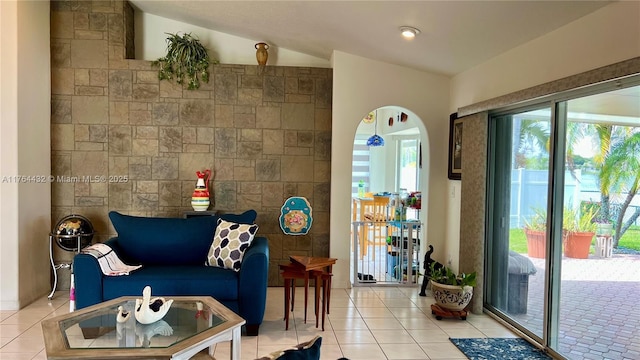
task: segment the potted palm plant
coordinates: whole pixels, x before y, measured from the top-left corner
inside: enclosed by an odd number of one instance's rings
[[[540,208],[535,208],[533,216],[529,219],[525,219],[525,225],[524,230],[527,243],[527,252],[529,257],[540,258],[545,258],[546,250],[546,221],[547,219],[545,210]]]
[[[431,287],[434,298],[436,302],[441,308],[453,311],[460,311],[466,308],[471,300],[473,293],[473,288],[476,284],[477,273],[473,272],[469,274],[461,273],[457,275],[448,267],[436,267],[435,262],[431,264]]]
[[[584,208],[580,211],[565,208],[563,214],[563,230],[564,254],[566,257],[584,259],[588,258],[589,250],[597,228],[597,224],[593,221],[596,215],[596,211],[592,208]]]

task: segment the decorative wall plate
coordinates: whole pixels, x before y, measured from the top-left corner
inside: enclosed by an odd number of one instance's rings
[[[312,209],[307,199],[303,197],[291,197],[286,200],[281,209],[281,214],[279,218],[280,227],[285,234],[292,235],[303,235],[307,234],[311,227],[313,222],[312,215]]]

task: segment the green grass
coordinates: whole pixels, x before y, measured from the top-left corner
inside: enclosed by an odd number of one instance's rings
[[[625,233],[619,242],[619,247],[623,247],[640,251],[640,226],[631,226]],[[514,251],[518,253],[527,253],[527,245],[526,240],[523,229],[510,229],[510,239],[509,248]]]
[[[640,251],[640,226],[631,226],[623,235],[619,242],[619,247],[623,247]]]
[[[523,229],[510,229],[509,249],[514,251],[518,253],[527,253],[527,243],[525,235]]]

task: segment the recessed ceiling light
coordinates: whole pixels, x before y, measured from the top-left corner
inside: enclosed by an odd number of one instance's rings
[[[400,29],[401,33],[404,38],[411,39],[415,38],[420,32],[420,30],[416,28],[408,26],[401,26]]]

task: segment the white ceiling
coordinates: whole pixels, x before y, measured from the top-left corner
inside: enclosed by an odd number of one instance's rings
[[[504,52],[550,32],[607,5],[610,1],[492,1],[484,0],[462,1],[208,1],[129,0],[133,5],[141,11],[237,36],[266,42],[271,45],[326,59],[330,58],[334,50],[421,70],[451,75],[462,72]],[[422,33],[411,42],[400,37],[399,26],[407,25],[419,28]]]
[[[572,113],[578,113],[587,114],[581,121],[592,122],[609,122],[624,126],[640,126],[640,86],[634,86],[613,91],[574,99],[568,102],[568,111]]]

